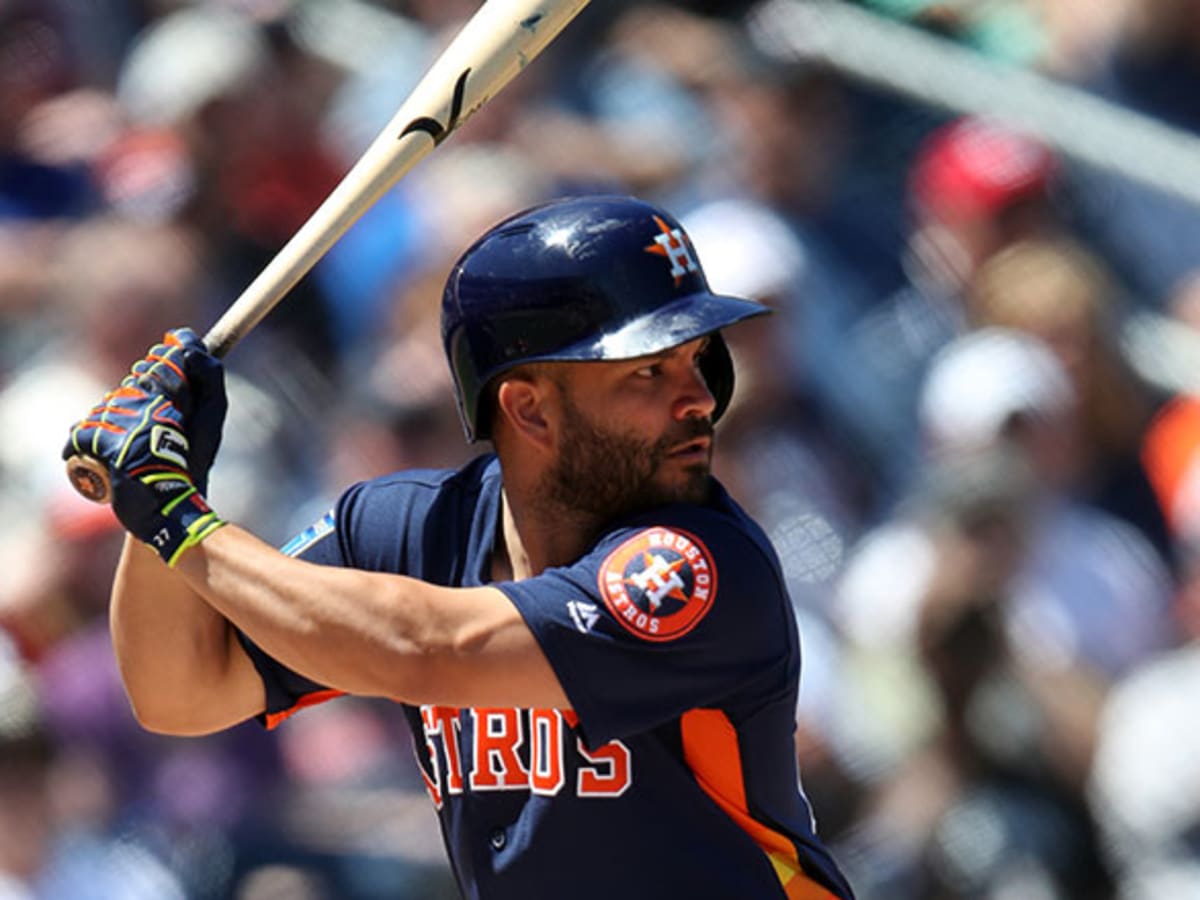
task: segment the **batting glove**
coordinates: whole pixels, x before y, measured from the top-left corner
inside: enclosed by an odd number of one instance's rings
[[[190,329],[172,331],[132,368],[131,373],[74,427],[63,452],[64,458],[81,453],[107,463],[110,472],[114,513],[129,532],[155,549],[167,564],[173,566],[183,553],[224,524],[206,503],[196,482],[204,483],[219,442],[219,429],[225,406],[219,363],[205,352],[202,344]],[[197,424],[216,421],[217,436],[202,436]],[[189,423],[187,414],[195,407],[195,419]],[[189,431],[197,435],[195,442],[189,441]]]
[[[189,447],[189,471],[200,493],[207,493],[209,474],[219,447],[227,406],[223,365],[208,352],[201,339],[189,328],[179,328],[165,333],[163,342],[152,347],[145,357],[134,365],[126,381],[132,378],[146,391],[164,393],[183,415]]]

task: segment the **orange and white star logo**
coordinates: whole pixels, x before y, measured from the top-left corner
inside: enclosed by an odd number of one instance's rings
[[[685,532],[661,527],[653,527],[641,531],[627,539],[608,555],[600,568],[598,583],[602,598],[610,613],[626,629],[641,638],[653,641],[669,641],[680,637],[692,630],[710,610],[715,596],[717,579],[713,556],[698,538]]]
[[[664,599],[669,598],[687,603],[688,597],[683,591],[685,585],[678,572],[686,561],[681,557],[670,561],[660,554],[645,552],[643,556],[643,568],[631,574],[627,581],[642,591],[646,597],[651,611],[656,613],[661,607]]]
[[[674,279],[675,286],[679,285],[684,275],[699,271],[699,266],[693,254],[690,243],[680,228],[672,228],[660,217],[656,215],[652,217],[662,232],[654,237],[654,242],[643,249],[647,252],[663,256],[670,262],[671,268],[670,273]]]

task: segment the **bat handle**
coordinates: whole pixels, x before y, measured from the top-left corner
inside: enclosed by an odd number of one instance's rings
[[[85,498],[95,503],[106,504],[111,502],[111,487],[109,474],[106,465],[90,456],[74,455],[67,460],[66,467],[68,479],[76,491]]]

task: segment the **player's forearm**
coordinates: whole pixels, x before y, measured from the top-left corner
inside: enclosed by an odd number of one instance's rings
[[[132,538],[127,538],[115,576],[110,611],[110,622],[115,652],[126,691],[140,723],[152,730],[180,734],[205,733],[225,728],[262,710],[261,685],[235,639],[230,623],[199,596],[178,573],[167,568],[153,551]]]
[[[404,576],[317,565],[290,558],[243,530],[229,524],[180,557],[177,567],[191,586],[256,642],[270,656],[314,681],[348,693],[381,696],[408,702],[460,706],[568,706],[561,688],[516,609],[502,594],[490,588],[462,589],[441,588]]]
[[[285,555],[243,529],[229,524],[189,551],[178,561],[177,570],[208,603],[249,635],[270,656],[318,683],[351,693],[409,699],[420,690],[422,671],[419,663],[430,647],[443,643],[432,631],[438,626],[434,617],[422,614],[419,597],[406,594],[402,577],[311,564]]]

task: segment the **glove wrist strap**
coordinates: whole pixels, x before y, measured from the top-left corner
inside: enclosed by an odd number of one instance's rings
[[[171,498],[144,523],[147,527],[140,528],[137,536],[154,549],[168,566],[173,568],[186,550],[198,544],[226,523],[210,508],[204,498],[195,487],[190,486]],[[179,483],[180,478],[177,474],[165,473],[142,477],[143,484],[153,489],[153,482],[158,481]]]
[[[208,513],[195,519],[186,527],[184,536],[172,553],[168,556],[164,554],[163,559],[169,567],[174,568],[184,552],[200,543],[217,530],[227,523],[210,510]]]

